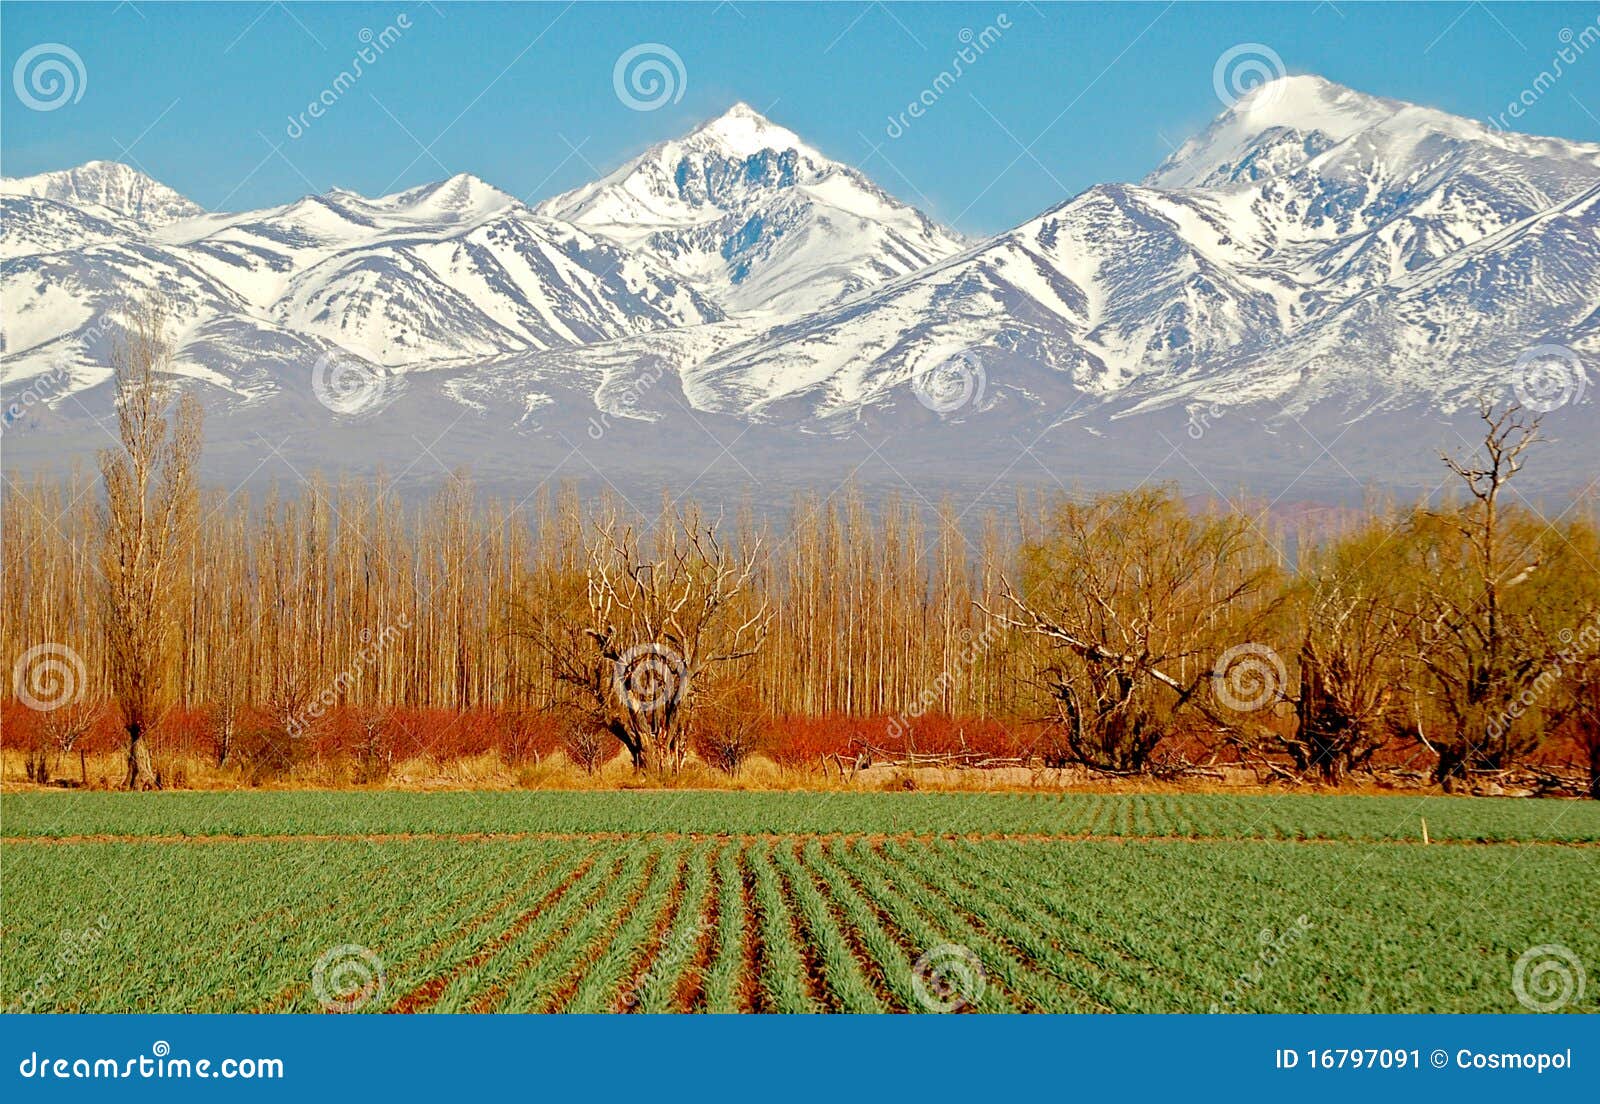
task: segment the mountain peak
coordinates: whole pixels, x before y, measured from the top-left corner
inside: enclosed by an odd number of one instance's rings
[[[683,137],[664,140],[602,179],[547,200],[537,210],[652,258],[734,313],[753,309],[793,315],[902,275],[956,252],[964,241],[891,196],[854,169],[830,159],[744,102],[739,102]]]
[[[431,221],[458,222],[473,221],[518,204],[515,198],[472,174],[463,172],[443,180],[418,186],[402,192],[369,201],[371,206]]]
[[[1257,86],[1241,97],[1218,119],[1219,123],[1231,116],[1259,129],[1291,124],[1302,131],[1313,128],[1322,130],[1339,140],[1404,108],[1399,101],[1387,100],[1365,94],[1313,74],[1284,76]]]
[[[1183,144],[1143,181],[1148,186],[1179,189],[1223,187],[1255,180],[1299,165],[1350,136],[1393,117],[1409,105],[1360,93],[1313,74],[1286,76],[1255,86],[1220,114],[1203,132]]]
[[[745,102],[739,101],[721,115],[700,126],[682,141],[686,143],[710,142],[727,154],[737,157],[750,157],[768,148],[779,151],[793,149],[814,152],[793,132],[773,122]]]
[[[0,194],[36,196],[80,206],[86,204],[98,206],[152,227],[204,214],[204,209],[179,193],[131,166],[116,161],[94,160],[70,169],[47,172],[28,177],[5,180],[0,186]]]

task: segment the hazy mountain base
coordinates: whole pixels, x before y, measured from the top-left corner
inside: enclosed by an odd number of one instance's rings
[[[1019,488],[1097,491],[1170,481],[1194,498],[1247,496],[1287,506],[1361,506],[1378,493],[1406,503],[1438,492],[1448,483],[1439,453],[1468,454],[1482,433],[1475,411],[1441,414],[1424,401],[1373,406],[1353,398],[1321,402],[1289,415],[1282,406],[1167,408],[1130,414],[1041,378],[1021,402],[993,393],[981,414],[936,416],[902,391],[889,401],[810,429],[759,423],[690,408],[670,373],[651,383],[646,420],[596,412],[591,380],[541,380],[542,402],[520,426],[462,403],[454,386],[482,369],[464,366],[402,376],[382,407],[357,416],[336,415],[321,405],[306,382],[240,405],[209,402],[202,476],[207,486],[261,493],[275,484],[291,493],[313,476],[384,474],[403,498],[414,501],[432,493],[454,470],[467,470],[480,489],[512,504],[533,497],[541,485],[571,483],[590,493],[609,488],[648,513],[665,490],[715,504],[782,512],[799,492],[827,495],[852,480],[872,503],[893,492],[931,505],[948,494],[975,524],[986,505],[1010,509]],[[50,408],[34,403],[5,428],[0,457],[8,480],[94,469],[96,452],[114,443],[110,388],[102,385]],[[1515,488],[1526,500],[1556,513],[1590,488],[1600,474],[1600,407],[1591,402],[1558,409],[1545,416],[1543,445],[1531,457]]]

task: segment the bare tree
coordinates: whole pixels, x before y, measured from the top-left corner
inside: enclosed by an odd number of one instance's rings
[[[367,706],[356,711],[355,781],[363,785],[380,783],[387,779],[393,768],[394,754],[394,740],[391,730],[394,720],[393,711],[386,708]]]
[[[1276,567],[1246,518],[1195,515],[1168,491],[1144,490],[1060,506],[1043,540],[1029,548],[1024,594],[1002,578],[999,595],[1009,608],[984,609],[1007,625],[1042,638],[1050,647],[1040,672],[1073,758],[1097,769],[1124,773],[1146,770],[1158,744],[1172,731],[1174,718],[1183,710],[1225,726],[1203,697],[1217,657],[1235,643],[1247,642],[1272,608],[1269,592],[1276,580]],[[1274,701],[1283,689],[1272,687]]]
[[[56,758],[56,773],[60,775],[62,759],[72,752],[80,740],[90,732],[96,720],[98,711],[94,704],[81,699],[45,714],[42,724]],[[87,769],[80,749],[80,781],[87,784]]]
[[[730,688],[700,710],[694,725],[694,743],[699,754],[710,765],[733,777],[737,777],[748,759],[763,747],[770,720],[753,687],[744,685]]]
[[[610,731],[596,727],[589,716],[576,715],[568,717],[562,731],[562,746],[569,760],[588,774],[592,775],[615,755],[616,747],[615,737]]]
[[[240,663],[223,663],[213,682],[214,707],[211,719],[215,748],[216,763],[219,767],[227,765],[237,745],[238,729],[243,710],[246,673]]]
[[[1591,656],[1576,674],[1573,687],[1574,707],[1570,722],[1573,726],[1577,745],[1584,759],[1588,778],[1588,797],[1600,801],[1600,657]]]
[[[1541,687],[1552,669],[1550,605],[1560,573],[1552,564],[1561,554],[1560,537],[1539,519],[1508,509],[1503,500],[1508,485],[1523,468],[1526,451],[1539,441],[1539,417],[1526,418],[1517,403],[1498,409],[1486,400],[1479,407],[1485,430],[1481,455],[1467,460],[1442,457],[1470,497],[1457,511],[1422,511],[1413,522],[1409,543],[1418,559],[1414,582],[1418,623],[1412,657],[1428,677],[1421,691],[1416,735],[1438,755],[1434,778],[1447,790],[1474,772],[1499,771],[1514,765],[1538,746],[1543,736],[1541,718],[1523,704],[1549,699]],[[1426,713],[1439,722],[1436,727],[1421,719]]]
[[[1306,602],[1306,622],[1299,654],[1300,681],[1293,734],[1279,738],[1300,771],[1317,773],[1326,782],[1339,783],[1349,771],[1365,766],[1392,734],[1402,691],[1402,672],[1396,658],[1406,639],[1408,624],[1385,595],[1366,589],[1358,578],[1320,577],[1311,586]]]
[[[756,655],[766,637],[770,616],[768,603],[752,594],[762,551],[759,538],[736,551],[723,545],[715,524],[705,523],[696,512],[668,509],[655,529],[653,547],[646,552],[638,530],[613,514],[599,520],[587,545],[580,606],[574,599],[572,576],[536,595],[528,606],[528,631],[549,655],[553,676],[566,690],[570,703],[586,714],[591,728],[613,734],[628,751],[637,770],[680,770],[688,749],[688,724],[701,683],[730,675],[739,661]]]
[[[198,511],[197,465],[201,444],[201,416],[198,402],[188,393],[177,400],[175,414],[164,313],[158,299],[133,308],[127,329],[112,355],[120,449],[103,450],[99,461],[107,495],[101,519],[101,570],[105,581],[107,662],[112,692],[120,707],[128,738],[128,789],[150,789],[157,784],[146,740],[166,701],[170,655],[175,645],[181,607],[178,601],[187,544],[193,540]]]

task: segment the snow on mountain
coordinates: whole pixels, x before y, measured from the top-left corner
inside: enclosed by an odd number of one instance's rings
[[[0,180],[0,196],[33,196],[62,202],[83,210],[86,214],[103,216],[108,212],[122,216],[145,228],[153,228],[205,213],[204,209],[163,184],[128,166],[116,162],[92,161],[73,169],[50,172],[22,178]]]
[[[860,172],[828,158],[742,102],[684,138],[661,143],[604,178],[541,204],[539,210],[648,256],[685,278],[731,311],[759,310],[790,316],[827,305],[890,279],[922,268],[961,249],[963,239],[878,188]]]
[[[723,351],[694,370],[687,390],[708,406],[784,419],[825,418],[905,396],[913,380],[957,356],[985,365],[985,404],[1111,401],[1143,410],[1203,393],[1213,401],[1317,401],[1340,389],[1393,390],[1451,403],[1505,371],[1517,352],[1587,318],[1596,301],[1590,262],[1600,230],[1593,203],[1574,202],[1600,182],[1600,146],[1507,134],[1435,110],[1364,96],[1314,77],[1289,77],[1254,89],[1153,173],[1144,187],[1101,185],[963,254]]]
[[[288,372],[331,351],[394,367],[580,344],[721,319],[721,310],[668,271],[565,224],[551,222],[483,181],[466,175],[373,200],[342,188],[263,211],[210,216],[177,197],[161,209],[184,218],[151,220],[149,205],[119,220],[97,201],[81,210],[59,201],[23,195],[6,198],[0,344],[7,354],[7,377],[32,374],[60,363],[80,366],[85,387],[104,379],[107,342],[130,295],[159,288],[180,334],[177,367],[191,374],[235,383],[275,360]],[[125,174],[76,170],[10,183],[63,191],[66,186],[36,182],[125,179]]]
[[[1517,358],[1537,345],[1559,345],[1593,358],[1600,350],[1600,182],[1577,195],[1382,286],[1357,295],[1298,334],[1293,345],[1260,355],[1224,377],[1226,385],[1207,384],[1208,399],[1226,389],[1235,397],[1249,376],[1263,382],[1269,392],[1282,392],[1285,380],[1296,380],[1309,396],[1333,390],[1390,403],[1433,400],[1454,395],[1465,401],[1479,381],[1511,383]]]
[[[650,330],[703,323],[722,317],[715,305],[652,264],[570,227],[540,219],[524,208],[483,219],[454,235],[389,235],[378,242],[342,251],[295,276],[275,310],[277,318],[301,332],[317,334],[377,362],[392,365],[593,343]]]
[[[1302,166],[1321,153],[1366,128],[1386,120],[1403,106],[1399,102],[1372,97],[1310,75],[1285,77],[1253,89],[1196,136],[1188,140],[1143,181],[1149,187],[1167,189],[1207,189],[1251,182]]]
[[[2,195],[0,199],[0,260],[8,258],[75,248],[83,245],[134,237],[141,233],[141,228],[127,219],[97,205],[84,210],[65,202],[34,195]]]
[[[852,406],[874,402],[957,356],[976,350],[986,375],[999,362],[1051,369],[1065,387],[1110,396],[1140,377],[1168,378],[1197,368],[1244,341],[1283,331],[1287,282],[1239,266],[1221,209],[1206,200],[1124,185],[1102,185],[961,255],[839,307],[798,320],[721,354],[696,371],[689,390],[712,406],[734,409],[742,404],[775,417],[827,416]]]
[[[1378,406],[1402,422],[1415,409],[1449,413],[1489,387],[1503,391],[1522,352],[1549,343],[1600,356],[1600,145],[1504,133],[1436,110],[1364,95],[1314,77],[1290,77],[1253,89],[1138,184],[1100,184],[985,242],[966,242],[742,104],[683,138],[663,143],[602,179],[533,208],[467,174],[376,199],[341,188],[264,210],[212,215],[130,169],[101,163],[0,184],[0,344],[8,383],[66,364],[79,391],[101,384],[117,314],[132,295],[160,288],[178,338],[177,371],[207,382],[230,411],[286,396],[285,419],[323,427],[331,414],[305,394],[312,364],[332,354],[392,369],[419,429],[466,409],[503,431],[565,440],[601,419],[660,426],[664,464],[709,420],[750,430],[833,428],[902,417],[1005,427],[1095,418],[1102,447],[1115,426],[1164,425],[1180,434],[1189,404],[1294,413]],[[955,384],[954,403],[927,392],[929,378]]]

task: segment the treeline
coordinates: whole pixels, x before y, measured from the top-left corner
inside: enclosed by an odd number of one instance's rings
[[[766,714],[862,716],[933,713],[976,717],[1019,716],[1028,708],[1018,666],[1026,641],[998,639],[984,649],[987,618],[978,605],[992,596],[1017,551],[1016,529],[990,517],[985,538],[969,545],[952,506],[930,527],[909,503],[891,501],[872,511],[857,491],[800,501],[782,529],[747,515],[712,517],[695,505],[664,502],[658,516],[640,519],[627,504],[607,499],[585,504],[571,487],[542,492],[518,509],[478,497],[465,477],[452,479],[429,503],[410,510],[377,482],[350,480],[331,486],[314,477],[295,497],[204,494],[183,553],[162,579],[172,627],[156,677],[170,706],[263,712],[292,729],[342,707],[388,706],[415,709],[542,711],[562,698],[559,673],[542,625],[587,626],[586,589],[600,535],[632,527],[651,555],[684,529],[712,528],[731,551],[762,550],[739,601],[768,611],[760,647],[737,663],[739,679]],[[92,702],[116,697],[100,546],[105,522],[95,481],[40,481],[6,488],[0,639],[13,662],[43,642],[61,645],[82,661],[75,694]]]
[[[1486,410],[1481,452],[1448,462],[1459,486],[1453,502],[1375,509],[1333,533],[1280,533],[1245,509],[1188,507],[1170,487],[1077,498],[1019,497],[1014,513],[976,518],[903,500],[869,504],[854,490],[800,499],[782,524],[665,498],[648,516],[616,498],[585,502],[571,489],[540,493],[516,508],[479,498],[464,475],[414,510],[378,481],[311,482],[260,501],[198,488],[199,411],[165,389],[159,320],[145,320],[117,360],[122,447],[104,455],[100,477],[5,487],[0,637],[12,665],[7,715],[40,757],[72,748],[111,702],[127,735],[129,786],[155,785],[148,749],[174,717],[203,715],[219,762],[244,753],[282,758],[335,723],[381,740],[388,710],[431,710],[504,716],[509,742],[532,725],[555,726],[573,759],[591,766],[619,742],[640,769],[677,771],[692,751],[730,772],[797,718],[875,718],[851,733],[867,754],[904,748],[937,717],[1026,734],[1023,758],[1119,773],[1178,773],[1204,759],[1266,763],[1289,778],[1337,781],[1404,747],[1445,787],[1518,769],[1559,747],[1572,750],[1600,797],[1600,536],[1586,505],[1546,518],[1521,499],[1512,481],[1537,442],[1538,424],[1516,409]]]
[[[246,730],[275,729],[282,742],[305,738],[343,713],[393,709],[518,713],[608,732],[603,702],[575,709],[573,686],[596,664],[598,689],[613,695],[604,667],[599,631],[622,616],[590,600],[605,578],[673,587],[666,560],[682,555],[678,590],[648,597],[663,607],[685,595],[703,607],[718,562],[749,571],[698,629],[702,650],[754,618],[761,632],[693,675],[685,670],[683,624],[633,627],[627,646],[661,644],[638,677],[692,682],[666,691],[683,702],[684,723],[807,716],[879,718],[859,739],[890,751],[935,717],[1001,722],[1050,765],[1080,763],[1119,773],[1172,770],[1174,740],[1243,757],[1277,757],[1292,771],[1336,781],[1386,747],[1417,746],[1441,783],[1514,768],[1558,739],[1584,752],[1600,775],[1600,538],[1587,515],[1548,521],[1526,506],[1485,501],[1373,513],[1330,537],[1272,532],[1248,512],[1191,509],[1169,488],[1074,500],[1031,498],[972,527],[946,504],[928,525],[912,503],[889,501],[873,511],[856,491],[798,501],[782,526],[667,502],[649,519],[616,500],[585,505],[569,487],[514,510],[480,499],[463,477],[412,511],[374,482],[310,483],[294,498],[202,495],[191,537],[161,583],[172,608],[160,654],[160,709],[209,713],[220,758],[243,747]],[[0,638],[14,663],[46,643],[72,655],[51,671],[16,667],[9,692],[72,693],[72,705],[117,700],[103,563],[105,512],[92,482],[11,486],[4,498]],[[82,709],[54,707],[24,719],[66,746],[88,726]],[[715,533],[720,545],[683,555],[684,534]]]

